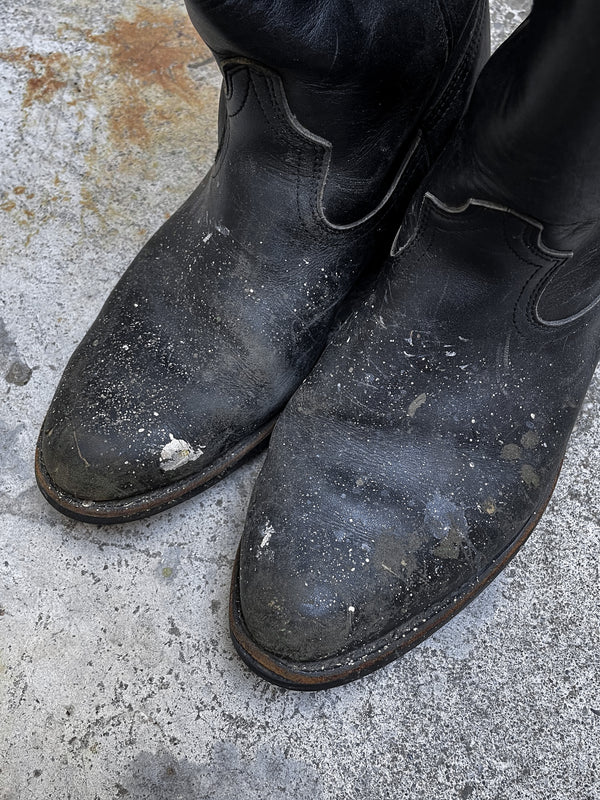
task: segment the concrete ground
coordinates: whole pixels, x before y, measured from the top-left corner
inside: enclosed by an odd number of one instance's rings
[[[252,676],[236,657],[228,636],[227,597],[231,566],[252,485],[261,463],[258,459],[198,498],[151,520],[110,528],[94,528],[68,521],[48,506],[35,487],[32,465],[36,434],[64,365],[117,278],[146,238],[192,189],[209,164],[214,150],[218,72],[192,31],[179,0],[0,1],[3,22],[0,34],[0,243],[0,800],[43,798],[166,800],[375,799],[445,800],[595,800],[600,797],[599,557],[600,381],[594,381],[571,444],[555,496],[530,541],[494,584],[447,626],[401,660],[353,685],[317,694],[289,694]],[[524,17],[528,3],[523,0],[493,2],[493,34],[496,43]]]

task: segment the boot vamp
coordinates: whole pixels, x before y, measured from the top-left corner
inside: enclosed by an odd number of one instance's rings
[[[292,247],[299,240],[294,230],[288,230],[286,254],[278,260],[276,246],[262,252],[258,241],[252,251],[233,232],[211,218],[205,183],[143,249],[114,290],[97,319],[68,364],[49,411],[42,434],[43,459],[50,476],[63,490],[83,499],[103,500],[129,496],[156,488],[202,469],[274,416],[320,354],[337,304],[351,276],[351,269],[338,269],[316,245]]]
[[[275,429],[270,451],[256,488],[241,549],[240,595],[245,624],[260,646],[286,659],[308,661],[348,654],[357,648],[380,647],[382,635],[407,635],[473,589],[523,532],[535,523],[553,488],[575,418],[594,368],[597,324],[569,324],[558,330],[527,320],[526,282],[533,275],[552,268],[552,258],[538,247],[539,230],[503,211],[475,207],[459,218],[426,206],[417,235],[387,268],[375,294],[328,346],[317,367],[291,401]]]

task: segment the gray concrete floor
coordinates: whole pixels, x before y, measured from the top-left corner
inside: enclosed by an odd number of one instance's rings
[[[599,797],[600,715],[598,647],[600,381],[594,382],[571,444],[561,479],[545,516],[519,556],[482,596],[447,626],[401,660],[356,684],[319,694],[284,693],[249,674],[235,655],[227,631],[227,596],[231,566],[251,487],[260,465],[259,459],[195,500],[151,520],[113,528],[92,528],[65,520],[45,503],[35,488],[32,465],[36,434],[62,369],[117,278],[146,238],[192,189],[209,164],[214,147],[218,73],[175,0],[68,1],[0,0],[1,264],[0,311],[0,800],[31,798],[148,798],[152,800],[244,798],[466,800],[593,800]],[[494,2],[493,31],[495,44],[524,16],[527,1]]]

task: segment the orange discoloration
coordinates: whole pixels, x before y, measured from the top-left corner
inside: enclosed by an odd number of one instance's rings
[[[22,105],[24,109],[36,102],[48,103],[60,89],[66,87],[68,82],[66,78],[69,71],[69,61],[66,55],[56,52],[42,54],[28,51],[26,47],[20,47],[4,52],[0,52],[0,59],[23,67],[31,73],[31,77],[27,81]]]
[[[106,33],[97,35],[87,32],[88,40],[107,48],[107,64],[118,82],[114,85],[118,102],[113,102],[108,110],[109,131],[115,144],[135,142],[145,147],[155,134],[159,122],[176,122],[182,109],[198,103],[201,99],[187,69],[190,63],[208,59],[210,54],[197,35],[187,17],[178,10],[151,12],[139,6],[133,20],[118,18]]]
[[[107,33],[99,35],[88,34],[88,40],[110,48],[111,54],[110,62],[114,70],[130,84],[132,80],[143,86],[152,84],[160,86],[165,92],[178,94],[185,102],[190,102],[190,93],[194,93],[195,88],[187,69],[189,63],[195,60],[206,60],[211,54],[199,38],[187,17],[177,13],[162,11],[149,11],[139,5],[134,20],[118,19]]]
[[[187,68],[192,63],[205,62],[211,58],[209,51],[199,38],[186,15],[180,9],[153,11],[138,6],[133,19],[117,18],[107,32],[98,35],[89,30],[79,31],[79,35],[98,46],[98,68],[83,73],[84,77],[75,82],[77,62],[82,56],[69,57],[59,52],[40,54],[21,46],[0,54],[0,59],[25,67],[32,74],[27,82],[22,106],[25,110],[34,103],[49,103],[59,90],[72,83],[77,92],[65,102],[70,106],[90,101],[105,107],[106,116],[115,143],[120,144],[125,140],[146,140],[155,120],[172,122],[183,105],[192,105],[202,101]]]
[[[22,103],[24,120],[33,120],[39,105],[51,106],[50,112],[69,117],[74,126],[81,126],[85,160],[88,172],[81,194],[81,207],[107,224],[112,212],[112,196],[120,196],[128,179],[121,176],[134,173],[139,180],[155,180],[162,163],[165,149],[181,152],[187,163],[201,165],[208,147],[213,145],[218,88],[214,81],[198,84],[192,78],[190,66],[199,66],[211,60],[210,52],[197,35],[183,8],[152,9],[124,0],[122,16],[107,19],[107,31],[83,29],[70,24],[58,29],[58,36],[71,41],[75,39],[91,43],[91,48],[84,47],[69,55],[58,52],[41,54],[21,46],[0,54],[0,59],[15,64],[25,75],[25,88]],[[26,187],[15,187],[14,193],[30,200]],[[13,211],[16,204],[6,198],[1,210]],[[18,216],[26,221],[30,214],[17,207]],[[58,186],[64,182],[57,174],[53,183]],[[93,119],[93,139],[89,134],[90,119]],[[179,183],[173,182],[173,191],[179,191]]]
[[[102,219],[102,215],[94,201],[93,196],[89,189],[84,186],[81,189],[81,207],[93,212]]]
[[[69,64],[68,58],[64,54],[58,53],[51,53],[39,60],[31,62],[36,64],[35,74],[28,80],[23,106],[27,107],[35,101],[40,102],[49,102],[59,90],[67,86],[68,81],[64,78],[68,74]]]

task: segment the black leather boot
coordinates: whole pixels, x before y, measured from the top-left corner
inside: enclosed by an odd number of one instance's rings
[[[487,47],[487,0],[350,0],[273,3],[268,0],[189,0],[188,9],[195,25],[213,51],[225,77],[220,110],[220,144],[214,165],[200,186],[140,252],[110,296],[100,314],[68,364],[45,421],[38,444],[36,470],[40,490],[57,509],[77,519],[92,522],[118,522],[153,514],[201,490],[265,442],[281,409],[320,355],[338,306],[368,264],[380,264],[415,189],[462,114]]]
[[[529,19],[490,61],[479,80],[464,124],[419,192],[372,296],[333,338],[314,371],[291,400],[274,431],[268,456],[255,488],[232,585],[231,624],[235,645],[251,668],[276,684],[295,689],[319,689],[353,680],[400,656],[453,616],[499,573],[536,525],[552,493],[571,431],[598,359],[600,336],[600,96],[598,92],[600,7],[596,0],[538,0]]]

